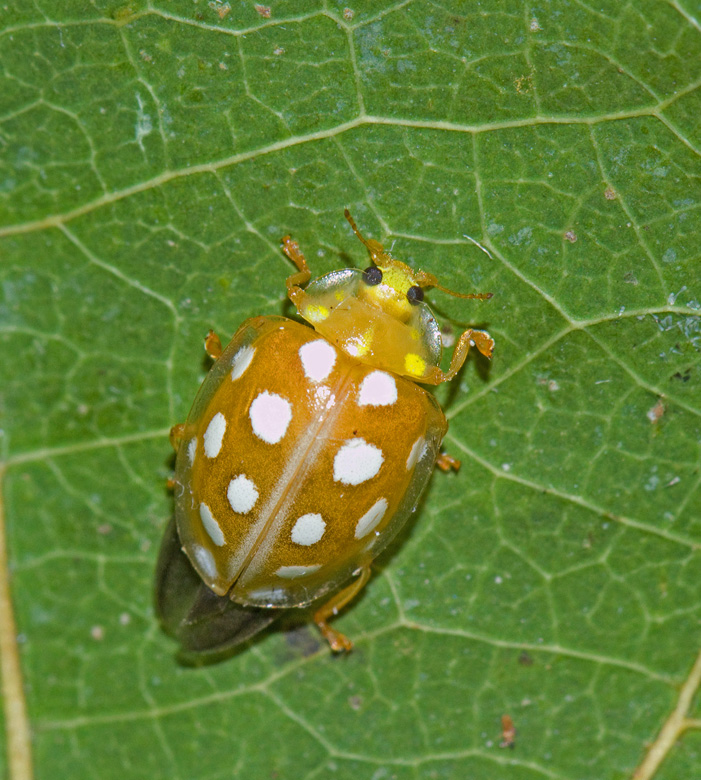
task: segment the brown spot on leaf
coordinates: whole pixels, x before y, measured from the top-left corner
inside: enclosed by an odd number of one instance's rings
[[[648,410],[647,415],[648,418],[652,424],[656,423],[664,416],[666,409],[665,405],[662,399],[660,397],[652,408]]]
[[[516,730],[512,719],[507,713],[501,716],[502,740],[500,744],[500,748],[508,748],[513,749],[515,745]]]

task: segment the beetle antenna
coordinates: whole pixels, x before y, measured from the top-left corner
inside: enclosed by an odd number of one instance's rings
[[[349,210],[346,208],[344,211],[344,215],[347,220],[351,226],[353,231],[359,240],[365,245],[368,245],[365,239],[359,230]]]
[[[381,243],[373,239],[366,239],[359,230],[347,207],[344,211],[344,215],[350,224],[356,236],[363,244],[366,248],[370,256],[371,261],[377,265],[379,259],[385,260],[390,259],[388,254]]]
[[[454,291],[439,284],[436,277],[432,274],[423,271],[419,271],[416,276],[417,283],[424,289],[431,288],[435,288],[452,296],[463,299],[470,299],[487,300],[493,297],[493,293],[473,293],[465,294]]]
[[[452,296],[463,299],[470,299],[487,300],[493,298],[493,293],[473,293],[465,294],[453,291],[438,284],[434,284],[433,287]]]

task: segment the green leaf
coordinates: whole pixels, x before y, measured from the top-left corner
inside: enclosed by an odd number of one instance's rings
[[[674,738],[657,743],[666,761],[640,778],[689,778],[700,774],[697,678],[688,674],[699,651],[701,558],[701,295],[698,236],[701,232],[701,19],[697,2],[518,3],[277,1],[267,15],[253,3],[181,0],[24,3],[10,1],[0,9],[0,400],[6,564],[0,547],[0,574],[12,596],[0,596],[9,770],[17,780],[57,778],[432,778],[593,780],[630,777],[667,721]],[[356,641],[349,657],[332,657],[312,627],[270,632],[224,664],[183,668],[153,618],[154,557],[173,502],[165,487],[172,465],[167,430],[185,417],[206,368],[201,339],[210,327],[226,337],[249,315],[290,313],[283,282],[292,271],[278,244],[288,232],[300,242],[316,275],[367,260],[342,215],[348,206],[362,230],[455,290],[494,292],[488,303],[431,295],[435,310],[449,329],[486,326],[498,344],[491,365],[471,358],[457,380],[436,390],[451,422],[445,448],[463,461],[459,474],[437,474],[407,531],[381,560],[366,593],[334,623]],[[501,716],[511,716],[518,731],[514,750],[501,747]],[[19,656],[21,679],[5,662]]]

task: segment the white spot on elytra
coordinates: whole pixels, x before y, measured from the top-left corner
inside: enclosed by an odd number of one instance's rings
[[[197,545],[191,545],[191,550],[200,569],[205,575],[211,579],[215,578],[217,574],[216,567],[213,556],[207,549]]]
[[[221,449],[223,438],[226,428],[226,420],[223,414],[218,412],[211,420],[204,435],[204,449],[205,453],[209,458],[213,458],[217,456]]]
[[[291,532],[291,538],[293,542],[300,545],[309,546],[314,544],[321,539],[324,533],[326,525],[321,515],[317,513],[309,513],[303,515],[298,518]]]
[[[259,495],[257,488],[253,481],[243,475],[239,475],[231,480],[227,489],[227,497],[232,508],[236,512],[242,514],[246,514],[254,507]]]
[[[193,437],[189,442],[187,446],[187,454],[190,464],[193,465],[195,459],[197,444],[197,439]]]
[[[249,366],[253,358],[255,352],[255,348],[249,346],[245,346],[240,349],[232,359],[232,365],[231,380],[236,380],[242,376]]]
[[[315,341],[307,343],[300,347],[299,354],[306,377],[311,380],[318,382],[325,380],[331,372],[336,360],[336,351],[329,343],[324,340],[320,339]]]
[[[291,579],[301,577],[313,573],[322,567],[319,565],[312,565],[310,566],[284,566],[279,568],[275,573],[280,577]]]
[[[335,396],[327,386],[319,386],[314,389],[314,394],[315,400],[318,405],[319,409],[331,409],[334,405],[336,400]]]
[[[407,470],[411,470],[416,464],[423,454],[422,450],[423,450],[425,442],[423,436],[420,436],[413,445],[406,462],[406,466]]]
[[[349,485],[358,485],[375,476],[378,472],[383,462],[383,455],[381,450],[373,445],[369,444],[362,438],[355,438],[347,441],[337,453],[334,459],[334,480]]]
[[[393,377],[386,373],[381,371],[374,371],[365,377],[361,384],[358,399],[358,405],[380,406],[393,404],[397,399],[397,390],[396,383]]]
[[[292,416],[291,404],[279,395],[264,391],[256,397],[250,407],[249,414],[254,433],[259,438],[269,444],[274,444],[278,442],[284,437]]]
[[[214,543],[218,546],[223,546],[225,543],[224,535],[218,523],[214,517],[209,507],[204,503],[200,503],[199,512],[203,525],[208,534]]]
[[[384,498],[380,498],[358,521],[355,531],[355,538],[360,539],[375,529],[382,519],[388,507],[388,501]]]

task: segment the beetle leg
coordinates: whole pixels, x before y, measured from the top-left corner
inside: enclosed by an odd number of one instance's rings
[[[316,611],[313,619],[334,652],[349,652],[352,648],[352,642],[343,634],[329,626],[327,621],[342,609],[359,593],[369,580],[371,572],[369,565],[362,568],[358,577],[349,585],[333,596],[331,600]]]
[[[305,296],[301,286],[306,284],[311,278],[311,272],[307,264],[306,259],[299,248],[299,244],[289,236],[285,236],[282,240],[282,247],[284,252],[297,268],[298,272],[288,277],[286,281],[288,296],[298,309],[300,309],[302,301]]]
[[[177,452],[185,434],[185,424],[181,423],[174,426],[170,429],[169,437],[171,445],[176,452]]]
[[[212,360],[216,361],[221,355],[223,350],[221,342],[218,336],[214,331],[210,329],[204,341],[204,347],[207,354]]]
[[[458,471],[461,465],[461,461],[457,460],[447,453],[441,452],[436,459],[436,466],[446,473],[452,470]]]
[[[448,371],[443,373],[438,367],[434,367],[425,375],[417,380],[421,382],[435,385],[452,380],[464,364],[470,347],[476,347],[480,353],[490,359],[494,348],[494,341],[486,331],[468,329],[461,334],[453,353]]]

